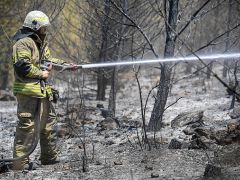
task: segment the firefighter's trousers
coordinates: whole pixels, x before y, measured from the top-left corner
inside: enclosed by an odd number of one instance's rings
[[[59,152],[56,145],[56,133],[57,129],[56,124],[56,114],[53,106],[51,102],[46,98],[35,98],[22,95],[17,95],[18,106],[17,111],[19,121],[17,125],[14,143],[14,149],[13,156],[18,157],[22,156],[28,152],[32,144],[35,144],[32,142],[34,139],[34,127],[36,123],[40,120],[40,142],[41,154],[40,159],[43,164],[56,160]],[[25,159],[15,162],[12,169],[22,169],[27,162],[28,164],[29,158],[25,158]]]

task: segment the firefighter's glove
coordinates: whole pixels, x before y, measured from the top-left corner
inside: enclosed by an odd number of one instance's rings
[[[42,70],[42,74],[41,79],[45,79],[44,80],[48,78],[49,76],[49,71],[48,70],[44,70],[43,72]]]

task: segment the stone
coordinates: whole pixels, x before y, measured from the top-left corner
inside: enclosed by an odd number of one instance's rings
[[[3,173],[10,171],[9,170],[9,166],[3,162],[1,162],[0,165],[0,174]]]
[[[240,107],[235,107],[229,114],[229,116],[233,119],[235,119],[240,118]]]
[[[109,146],[114,144],[116,143],[112,140],[108,140],[105,144],[105,145],[109,145]]]
[[[110,130],[114,129],[119,128],[119,123],[117,119],[116,118],[108,117],[107,118],[101,121],[101,122],[96,126],[100,128],[100,130]]]
[[[96,107],[99,108],[104,108],[103,104],[97,104]]]
[[[237,130],[240,130],[240,121],[232,121],[227,124],[227,129],[229,133]]]
[[[122,161],[114,161],[114,165],[123,165]]]
[[[147,171],[153,170],[153,166],[146,165],[145,168],[145,170],[149,170]]]
[[[184,134],[187,135],[194,135],[195,133],[195,129],[194,129],[190,127],[186,127],[183,131]]]
[[[189,143],[188,149],[207,149],[208,148],[204,142],[202,142],[202,141],[199,137],[193,136],[193,139],[190,141],[190,145]]]
[[[207,142],[213,141],[211,142],[215,141],[216,144],[220,145],[224,145],[231,144],[236,142],[240,142],[240,125],[239,121],[232,121],[227,124],[227,127],[212,127],[206,126],[202,127],[198,127],[194,129],[192,129],[188,127],[183,130],[184,133],[188,135],[192,135],[198,137],[196,138],[205,139],[203,138],[208,139],[210,140]],[[208,141],[203,141],[206,142]]]
[[[176,118],[173,119],[171,123],[171,127],[174,128],[186,126],[191,124],[198,123],[203,124],[203,113],[205,112],[201,111],[196,111],[198,112],[188,112],[179,114]]]
[[[61,124],[63,125],[58,125],[58,128],[56,132],[57,137],[62,138],[63,138],[70,135],[70,132],[68,127],[66,126],[68,125]]]
[[[211,139],[214,133],[214,131],[212,127],[205,126],[203,127],[199,127],[194,130],[195,134],[198,136],[203,136],[207,138]]]
[[[228,135],[227,128],[225,129],[221,129],[215,130],[214,135],[213,133],[213,137],[216,141],[218,145],[225,145],[231,143],[230,141],[229,143],[229,138],[227,137]]]
[[[205,168],[204,177],[207,178],[212,178],[221,176],[221,168],[211,164],[207,164]]]
[[[107,118],[107,117],[111,117],[112,115],[111,111],[107,110],[109,109],[100,108],[101,113],[102,117]]]
[[[102,165],[102,164],[98,159],[95,163],[95,165]]]
[[[151,178],[158,178],[159,176],[159,174],[157,173],[152,172],[151,174]]]
[[[182,145],[182,143],[176,139],[172,139],[170,143],[169,144],[168,149],[181,149]]]

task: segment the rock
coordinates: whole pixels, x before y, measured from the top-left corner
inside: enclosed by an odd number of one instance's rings
[[[119,128],[119,123],[117,119],[116,118],[108,117],[107,118],[100,122],[100,123],[96,126],[100,128],[100,130],[110,130],[114,129]]]
[[[114,161],[114,165],[122,165],[124,164],[120,161]]]
[[[104,108],[103,104],[97,104],[96,107],[99,108]]]
[[[199,123],[200,125],[203,124],[203,113],[205,112],[201,111],[196,111],[198,112],[191,112],[183,113],[179,114],[176,118],[173,119],[171,123],[171,127],[174,128],[186,126],[190,124]]]
[[[116,143],[112,140],[108,140],[105,144],[106,145],[112,145]]]
[[[188,142],[184,142],[183,140],[182,144],[181,149],[189,149],[189,147],[190,143]]]
[[[202,142],[202,141],[199,137],[193,136],[193,140],[191,141],[190,142],[189,147],[188,145],[188,149],[207,149],[208,148],[204,142]]]
[[[0,164],[0,174],[3,173],[10,171],[9,170],[9,166],[6,164],[2,162]]]
[[[205,168],[204,177],[206,178],[210,178],[217,177],[221,176],[221,168],[213,165],[211,164],[207,164]]]
[[[144,164],[146,164],[147,163],[149,159],[147,155],[144,155],[142,160],[140,162]]]
[[[217,141],[215,142],[219,145],[225,145],[237,142],[240,142],[240,125],[239,121],[233,121],[227,124],[227,128],[216,127],[216,128],[206,126],[202,127],[198,127],[194,129],[192,129],[188,127],[182,131],[184,132],[184,133],[188,135],[194,135],[198,138],[203,139],[204,136],[207,139]],[[208,141],[204,141],[205,143]],[[208,142],[210,142],[209,140]]]
[[[104,118],[111,117],[112,115],[111,111],[107,110],[109,109],[100,108],[101,114]]]
[[[222,129],[216,130],[215,131],[213,135],[213,137],[216,141],[218,145],[224,145],[232,143],[230,141],[229,143],[229,138],[226,136],[228,136],[227,127],[226,129]]]
[[[110,137],[110,135],[109,134],[105,134],[104,138],[106,138],[106,139]]]
[[[214,137],[219,145],[223,145],[230,144],[237,142],[240,142],[240,122],[235,120],[233,121],[232,121],[227,124],[227,128],[225,129],[220,130],[216,130],[215,135],[214,133]]]
[[[120,149],[115,152],[117,153],[121,153],[125,152],[121,149]]]
[[[151,173],[151,178],[158,178],[159,176],[159,174],[157,173],[153,173],[155,172]]]
[[[58,128],[56,132],[57,137],[62,138],[70,135],[70,133],[68,132],[70,132],[68,127],[66,126],[68,125],[63,125],[65,124],[61,125],[58,125]]]
[[[214,131],[212,127],[204,126],[206,127],[199,127],[194,130],[194,132],[197,136],[201,137],[199,136],[203,136],[210,139],[214,137],[212,137],[214,133]]]
[[[98,159],[95,163],[95,165],[102,165],[102,164]]]
[[[227,132],[229,133],[225,136],[221,138],[217,139],[218,144],[221,145],[225,145],[235,143],[239,143],[240,141],[240,132],[239,130],[237,131]]]
[[[195,129],[202,126],[202,124],[200,123],[196,123],[188,125],[184,130],[183,129],[184,134],[188,135],[192,135],[195,134]]]
[[[181,149],[182,145],[183,144],[179,141],[175,139],[174,140],[173,138],[169,144],[168,149]]]
[[[145,170],[149,170],[147,171],[153,170],[153,166],[146,165],[145,168]]]
[[[232,112],[229,113],[229,116],[233,119],[235,119],[240,118],[240,107],[238,106],[239,107],[234,107],[234,110],[233,108]]]
[[[131,122],[130,120],[128,124],[125,124],[125,127],[128,127],[129,130],[138,128],[142,127],[142,122],[138,121],[135,121],[131,120]]]
[[[183,131],[184,134],[187,135],[191,135],[195,134],[195,129],[194,129],[190,127],[186,127]]]
[[[227,129],[229,133],[240,130],[240,121],[239,120],[235,121],[236,120],[229,122],[227,125]]]

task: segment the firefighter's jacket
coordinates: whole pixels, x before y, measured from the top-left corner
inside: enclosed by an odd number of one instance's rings
[[[13,89],[14,95],[18,94],[25,95],[33,97],[41,98],[50,97],[52,96],[52,91],[50,85],[46,84],[45,81],[41,79],[42,74],[42,70],[40,68],[40,64],[42,60],[46,60],[51,61],[55,63],[62,64],[64,63],[64,61],[51,57],[50,51],[47,44],[43,43],[37,34],[33,32],[26,29],[21,29],[15,34],[14,39],[16,42],[13,47],[13,52],[12,57],[15,74],[15,81]]]

